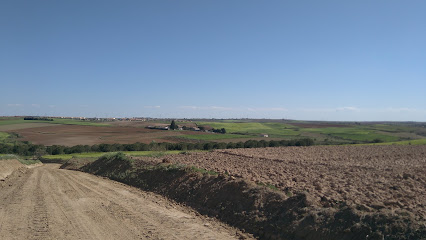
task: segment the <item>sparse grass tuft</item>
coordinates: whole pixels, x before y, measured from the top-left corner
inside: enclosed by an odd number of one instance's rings
[[[26,165],[30,165],[38,163],[41,163],[40,160],[28,159],[24,159],[16,155],[12,154],[7,154],[3,155],[0,155],[0,160],[11,160],[15,159],[22,163],[22,164]]]
[[[280,190],[274,185],[269,183],[257,182],[257,185],[262,186],[268,187],[269,188],[275,191],[276,191]]]

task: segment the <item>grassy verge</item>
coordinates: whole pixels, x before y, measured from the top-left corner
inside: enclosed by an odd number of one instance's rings
[[[32,159],[24,159],[16,155],[12,154],[0,154],[0,160],[10,160],[15,159],[22,163],[22,164],[26,165],[30,165],[34,164],[41,163],[41,161]]]

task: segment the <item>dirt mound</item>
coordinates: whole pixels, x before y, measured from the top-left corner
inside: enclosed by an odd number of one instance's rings
[[[147,163],[142,160],[133,160],[121,155],[112,155],[96,161],[81,168],[84,171],[104,176],[150,191],[156,192],[182,203],[189,205],[201,213],[212,216],[264,239],[384,239],[419,239],[426,234],[425,226],[418,223],[410,213],[398,214],[386,210],[380,211],[367,211],[363,205],[348,205],[344,202],[339,202],[330,207],[318,206],[310,193],[304,192],[293,192],[291,197],[280,191],[275,191],[265,186],[261,186],[241,178],[220,174],[178,164],[157,164]]]
[[[17,160],[15,159],[11,159],[13,160],[0,160],[0,180],[3,180],[13,173],[15,171],[21,168],[26,168],[25,165],[24,165]]]

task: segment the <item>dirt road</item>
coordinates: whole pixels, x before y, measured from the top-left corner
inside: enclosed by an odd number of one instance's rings
[[[0,188],[0,239],[234,239],[238,238],[236,231],[215,221],[199,216],[190,210],[172,203],[157,195],[140,191],[134,188],[115,182],[80,172],[59,169],[59,165],[53,164],[49,164],[31,169],[24,173],[11,179],[7,179]]]

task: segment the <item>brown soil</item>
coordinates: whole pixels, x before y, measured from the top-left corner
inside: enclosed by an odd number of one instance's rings
[[[15,171],[21,168],[25,168],[25,166],[17,160],[15,159],[11,160],[0,160],[0,181],[4,181],[6,177],[7,177],[13,173]]]
[[[158,195],[147,193],[125,185],[80,172],[58,169],[59,165],[53,164],[45,164],[44,166],[26,170],[26,173],[15,175],[14,179],[7,179],[7,184],[0,186],[0,239],[234,239],[238,237],[235,230],[216,221],[201,216],[187,208],[175,204]]]
[[[52,125],[47,127],[38,127],[34,128],[18,129],[10,131],[17,133],[23,137],[18,140],[25,141],[29,141],[35,144],[52,145],[63,145],[67,146],[82,145],[90,145],[104,143],[133,143],[138,142],[145,143],[149,143],[153,141],[160,142],[179,142],[179,139],[169,137],[173,136],[174,137],[186,134],[203,134],[203,133],[191,131],[174,131],[156,130],[139,127],[109,127],[89,126],[67,125]]]
[[[426,219],[426,150],[426,146],[315,146],[313,147],[291,147],[275,148],[219,150],[207,153],[195,153],[183,155],[172,155],[164,157],[167,162],[188,164],[256,182],[276,187],[289,195],[299,192],[307,192],[312,199],[314,204],[324,207],[332,207],[340,203],[361,205],[367,212],[388,211],[394,214],[410,214],[423,223]]]
[[[203,214],[214,217],[253,234],[260,239],[271,239],[314,240],[325,239],[329,240],[356,239],[386,239],[390,240],[415,239],[421,239],[426,233],[424,222],[415,219],[412,214],[404,210],[394,212],[387,209],[376,211],[361,204],[349,205],[345,202],[335,203],[332,207],[317,203],[309,192],[296,192],[290,195],[278,190],[272,190],[266,186],[261,186],[242,178],[237,178],[224,174],[212,175],[190,167],[186,167],[180,164],[160,163],[161,159],[149,158],[129,159],[118,157],[114,159],[101,159],[78,168],[79,162],[65,164],[61,167],[75,168],[95,174],[105,176],[150,191],[156,192],[192,207]],[[168,158],[162,161],[167,162]],[[68,162],[76,161],[72,159]]]
[[[11,131],[21,129],[32,128],[41,127],[54,126],[58,124],[44,123],[20,123],[22,124],[18,124],[2,125],[0,127],[0,131]]]

